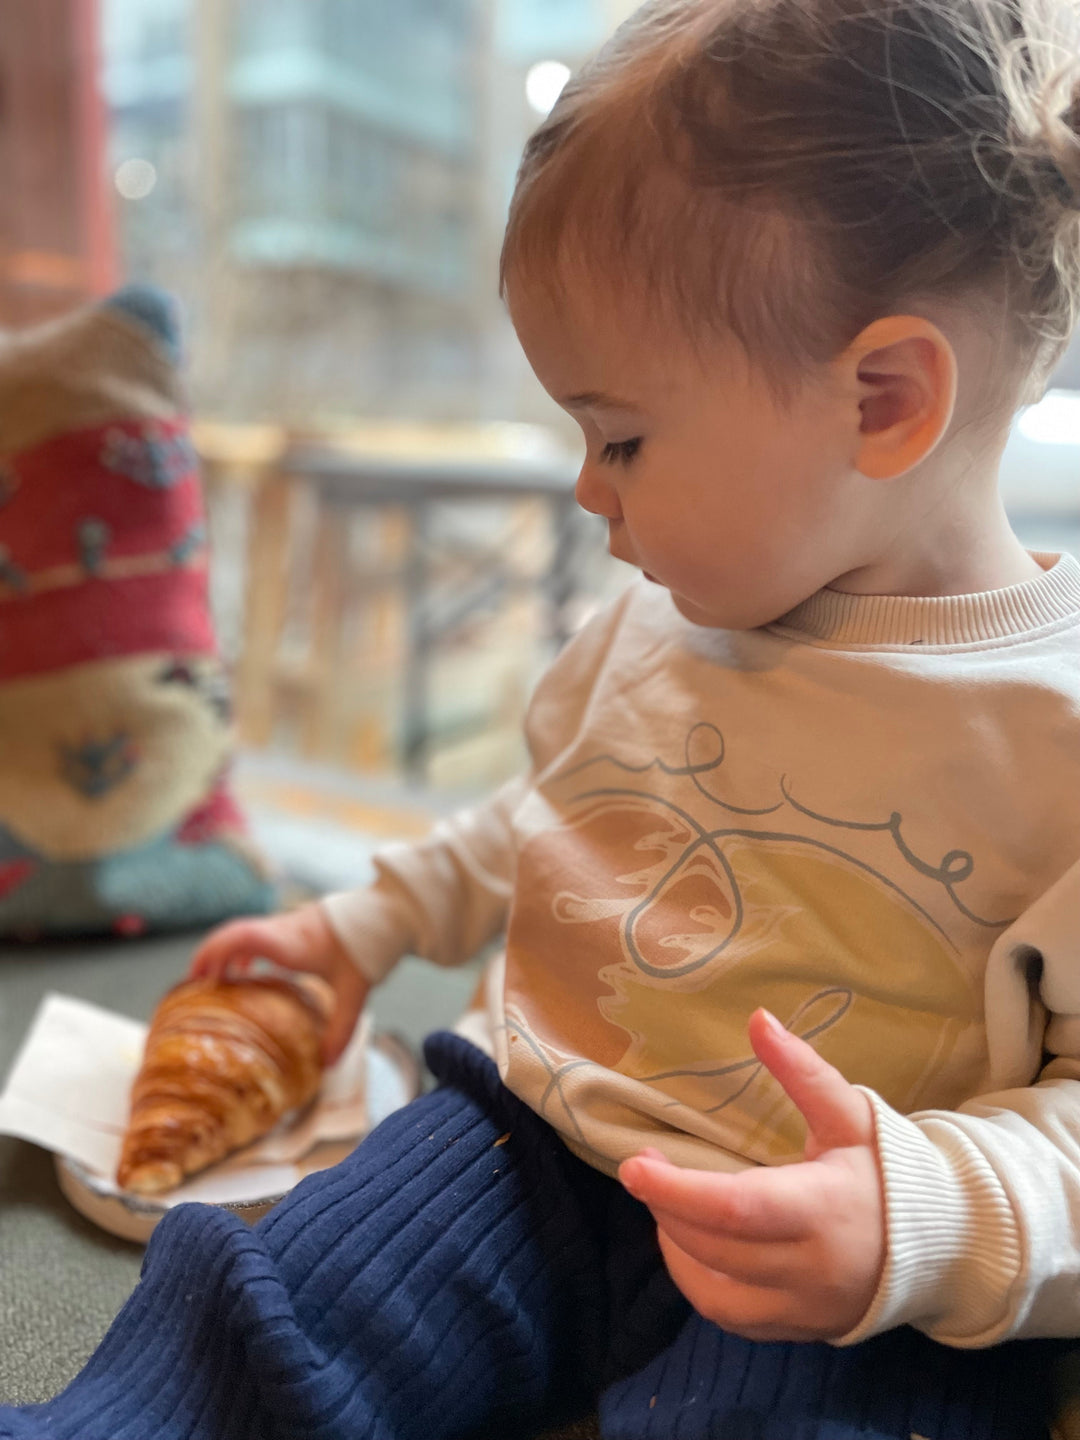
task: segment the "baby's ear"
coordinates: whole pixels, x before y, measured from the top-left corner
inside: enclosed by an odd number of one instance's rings
[[[956,406],[958,365],[953,347],[943,333],[930,321],[914,316],[893,316],[873,323],[862,332],[844,354],[842,364],[854,371],[860,414],[856,469],[869,479],[886,480],[899,478],[927,458],[939,444],[950,424]]]

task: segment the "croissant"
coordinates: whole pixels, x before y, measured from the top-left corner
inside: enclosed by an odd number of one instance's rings
[[[289,1112],[300,1109],[315,1097],[322,1080],[321,1041],[323,1018],[312,1001],[295,986],[273,978],[228,981],[194,980],[182,983],[164,995],[152,1018],[141,1066],[133,1085],[130,1114],[116,1177],[120,1188],[144,1195],[162,1192],[270,1131]]]

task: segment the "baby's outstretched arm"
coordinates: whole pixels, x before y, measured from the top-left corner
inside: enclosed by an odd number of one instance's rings
[[[760,1341],[839,1339],[859,1323],[875,1297],[886,1256],[885,1210],[871,1102],[803,1041],[788,1032],[768,1012],[758,1011],[749,1023],[754,1051],[807,1119],[808,1139],[803,1163],[728,1174],[678,1169],[652,1149],[623,1163],[619,1176],[626,1188],[653,1210],[667,1267],[676,1284],[699,1312],[726,1330]]]

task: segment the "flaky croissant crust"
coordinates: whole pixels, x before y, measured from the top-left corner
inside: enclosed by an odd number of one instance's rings
[[[141,1067],[133,1085],[130,1117],[116,1177],[121,1188],[148,1195],[176,1187],[185,1176],[196,1173],[270,1131],[286,1115],[307,1105],[318,1091],[322,1079],[321,1040],[323,1018],[311,1001],[294,986],[271,978],[230,981],[191,980],[166,993],[152,1017]]]

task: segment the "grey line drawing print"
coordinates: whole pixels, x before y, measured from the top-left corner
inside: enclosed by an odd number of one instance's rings
[[[845,850],[797,833],[734,828],[706,830],[690,814],[660,794],[628,788],[604,787],[579,793],[573,798],[580,802],[607,797],[645,799],[675,815],[697,835],[697,839],[625,919],[624,936],[632,961],[646,974],[673,978],[688,974],[717,959],[739,934],[744,918],[743,902],[734,873],[718,842],[728,837],[804,845],[843,859],[873,877],[913,906],[955,951],[957,947],[928,912],[888,876]],[[763,817],[776,814],[786,807],[823,825],[854,832],[888,833],[904,862],[923,877],[939,882],[958,911],[973,923],[987,929],[1006,929],[1017,917],[994,920],[979,916],[965,904],[955,890],[975,873],[975,858],[959,848],[948,852],[936,866],[918,857],[903,838],[903,816],[897,810],[884,822],[859,822],[820,814],[800,804],[792,794],[788,775],[780,776],[781,803],[755,810],[731,805],[704,785],[702,777],[718,772],[726,760],[727,748],[723,733],[713,724],[701,721],[689,730],[684,745],[686,765],[674,768],[657,756],[645,765],[633,766],[608,752],[592,757],[562,773],[557,779],[568,780],[604,762],[627,774],[644,775],[655,769],[671,777],[689,777],[700,794],[723,811],[748,817]],[[673,877],[703,847],[707,847],[728,878],[735,904],[735,919],[729,934],[708,954],[680,968],[654,967],[640,955],[634,940],[634,925]],[[714,751],[708,760],[691,761],[695,738],[704,735],[714,740]]]

